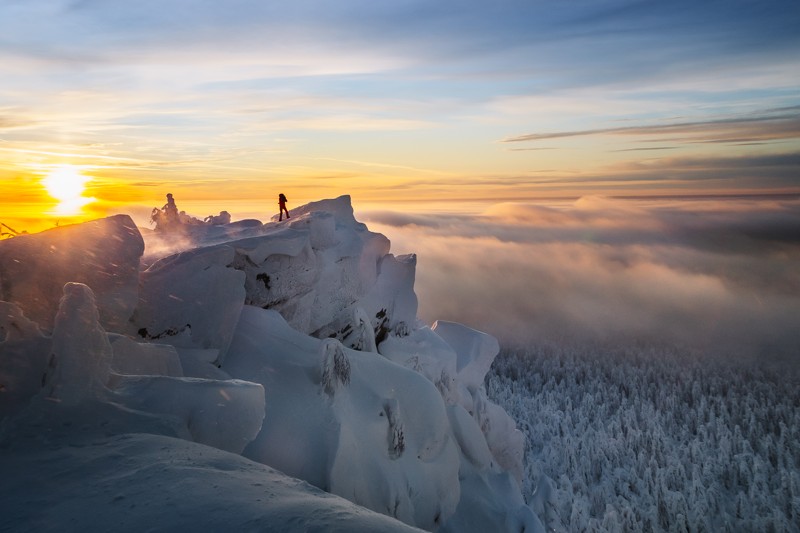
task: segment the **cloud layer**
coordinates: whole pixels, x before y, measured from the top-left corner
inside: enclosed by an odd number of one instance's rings
[[[615,342],[641,341],[667,343],[712,354],[797,361],[800,354],[800,236],[800,201],[786,197],[760,200],[714,199],[683,201],[641,201],[588,197],[560,207],[526,204],[496,204],[480,216],[438,215],[431,217],[384,212],[365,213],[362,218],[391,237],[395,253],[418,253],[417,290],[420,300],[420,314],[424,320],[447,319],[463,322],[492,333],[508,344],[542,341]]]

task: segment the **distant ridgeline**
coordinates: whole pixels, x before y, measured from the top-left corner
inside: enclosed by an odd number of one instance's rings
[[[176,514],[207,529],[260,525],[282,531],[334,527],[355,531],[409,530],[406,525],[437,531],[543,531],[542,523],[521,496],[525,440],[505,411],[487,399],[483,381],[499,348],[496,339],[459,324],[440,322],[429,328],[418,321],[414,255],[392,256],[388,239],[355,220],[348,195],[296,208],[287,223],[247,221],[211,226],[188,226],[179,236],[141,231],[124,215],[0,241],[0,453],[0,471],[35,470],[19,476],[3,475],[0,500],[6,502],[4,525],[31,523],[49,500],[61,502],[70,486],[79,486],[85,498],[67,495],[71,508],[87,505],[86,513],[73,512],[71,527],[136,531],[174,523]],[[148,504],[132,489],[142,477],[144,459],[156,461],[177,454],[195,476],[209,476],[171,493],[172,505]],[[83,453],[121,456],[80,471],[56,483],[42,482],[34,473],[43,463],[58,472],[80,462]],[[124,514],[96,512],[91,493],[126,502]],[[174,466],[148,472],[148,487],[178,483]],[[288,475],[399,521],[376,515],[289,479]],[[302,492],[301,507],[290,495]]]

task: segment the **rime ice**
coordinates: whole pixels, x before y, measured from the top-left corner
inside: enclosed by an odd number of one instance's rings
[[[348,196],[296,208],[287,223],[190,226],[171,244],[161,235],[146,234],[148,267],[140,269],[143,239],[125,216],[0,242],[0,278],[4,302],[0,302],[0,381],[9,401],[0,410],[2,420],[0,470],[21,474],[3,477],[0,498],[15,510],[3,520],[22,525],[62,498],[75,477],[53,487],[40,482],[40,463],[81,476],[83,498],[72,496],[58,519],[80,522],[90,507],[100,528],[119,515],[123,530],[140,530],[174,523],[173,509],[146,494],[164,486],[180,485],[188,473],[174,466],[183,463],[199,484],[169,494],[197,525],[238,524],[244,515],[272,530],[304,530],[315,527],[370,531],[406,530],[408,526],[441,531],[542,531],[541,522],[524,502],[520,491],[523,442],[508,414],[487,399],[482,381],[498,350],[496,339],[457,324],[442,322],[432,329],[419,323],[414,285],[416,256],[392,256],[388,239],[355,220]],[[180,462],[144,473],[142,465],[178,455]],[[137,513],[101,506],[90,495],[99,493]],[[156,258],[156,246],[173,250]]]

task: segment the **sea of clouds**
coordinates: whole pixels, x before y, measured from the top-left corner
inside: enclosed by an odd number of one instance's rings
[[[800,199],[789,197],[637,200],[600,197],[584,197],[561,205],[509,203],[491,205],[481,215],[403,213],[388,211],[358,213],[362,220],[391,238],[393,253],[418,253],[416,291],[420,299],[420,317],[427,321],[442,319],[459,321],[494,334],[506,345],[545,341],[594,342],[657,342],[724,357],[746,358],[751,360],[797,362],[800,356]]]

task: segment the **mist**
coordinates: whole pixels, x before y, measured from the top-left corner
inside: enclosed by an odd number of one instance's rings
[[[800,200],[791,197],[766,199],[640,200],[585,197],[566,205],[495,204],[479,215],[438,214],[425,216],[387,211],[360,213],[360,218],[392,239],[392,253],[417,253],[418,263],[416,283],[420,318],[428,323],[441,318],[461,322],[496,335],[505,346],[541,342],[599,343],[659,343],[727,359],[800,363]]]

